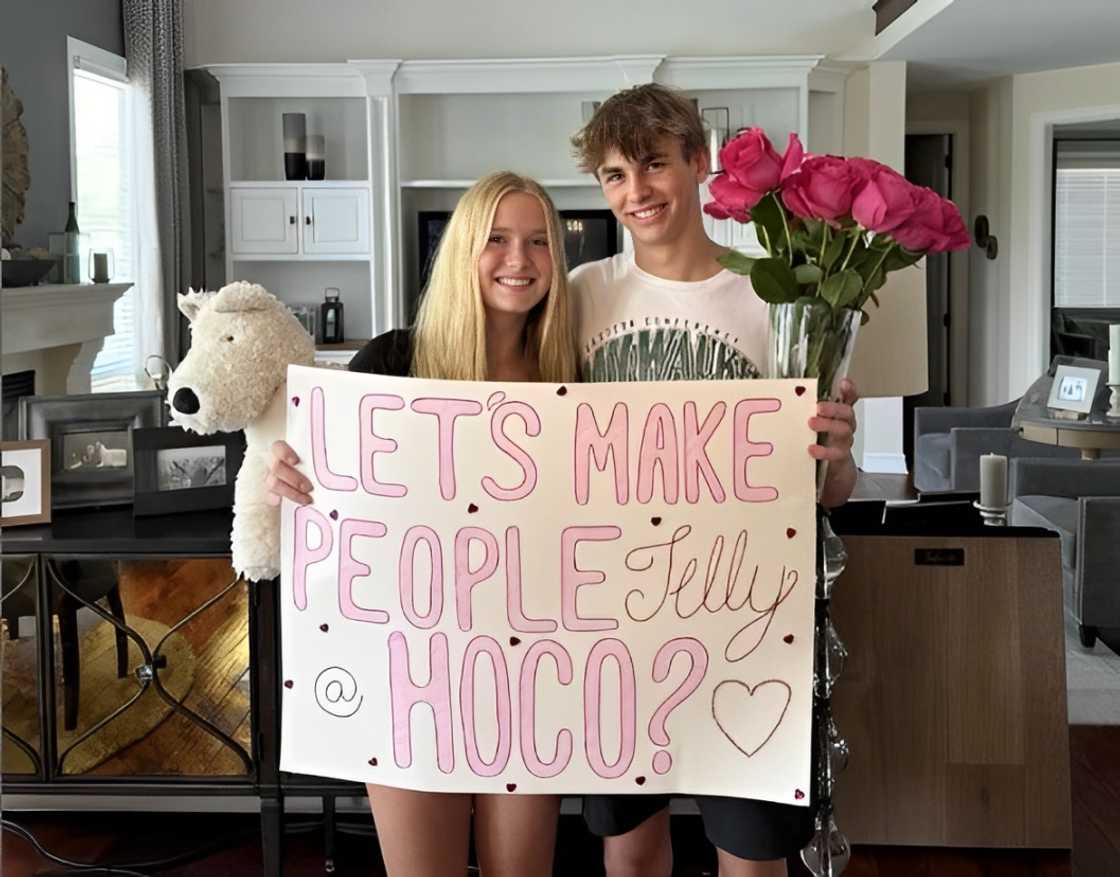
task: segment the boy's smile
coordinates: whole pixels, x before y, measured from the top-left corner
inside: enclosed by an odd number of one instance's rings
[[[608,204],[615,216],[633,235],[636,246],[659,246],[674,243],[689,233],[699,217],[698,187],[707,177],[706,155],[700,154],[689,160],[684,159],[678,139],[666,135],[655,143],[649,154],[636,161],[629,160],[617,148],[608,152],[597,171],[597,176]]]

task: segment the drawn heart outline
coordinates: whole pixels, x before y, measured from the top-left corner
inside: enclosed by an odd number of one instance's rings
[[[717,684],[713,690],[712,699],[712,716],[720,730],[733,746],[748,758],[752,757],[766,745],[774,735],[784,719],[789,707],[792,697],[792,690],[789,684],[782,680],[776,679],[768,679],[757,683],[753,686],[739,680],[724,680]],[[767,735],[759,744],[749,751],[742,745],[721,721],[718,703],[719,703],[721,690],[731,695],[731,689],[724,686],[735,686],[746,690],[748,696],[752,697],[766,685],[778,685],[785,689],[785,700],[780,714]]]

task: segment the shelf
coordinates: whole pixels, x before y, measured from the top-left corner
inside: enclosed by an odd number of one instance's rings
[[[304,262],[308,263],[321,262],[343,262],[368,263],[371,257],[369,254],[359,255],[331,254],[306,255],[298,254],[243,254],[233,253],[230,261],[237,262]]]
[[[415,179],[413,180],[402,180],[400,184],[402,188],[429,189],[468,189],[478,181],[466,179]],[[557,178],[551,179],[543,178],[536,181],[546,188],[599,188],[599,184],[591,178]]]
[[[360,179],[358,180],[322,180],[318,181],[304,180],[253,180],[249,181],[231,180],[230,187],[249,188],[294,188],[299,187],[308,189],[352,188],[356,187],[367,188],[371,185],[368,180]]]
[[[347,351],[352,352],[362,349],[368,343],[370,339],[353,339],[337,343],[318,343],[316,346],[316,351],[322,353],[334,353]]]

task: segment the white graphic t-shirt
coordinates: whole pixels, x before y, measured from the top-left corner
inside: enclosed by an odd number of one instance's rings
[[[725,269],[705,281],[691,282],[664,280],[638,268],[631,253],[625,253],[577,267],[569,276],[575,304],[582,373],[585,382],[759,378],[764,367],[768,331],[766,303],[755,294],[748,278]]]

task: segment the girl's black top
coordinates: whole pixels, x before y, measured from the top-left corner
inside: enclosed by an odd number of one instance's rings
[[[408,330],[396,329],[383,333],[370,341],[353,356],[348,365],[350,371],[405,377],[410,375],[412,358],[412,333]]]

